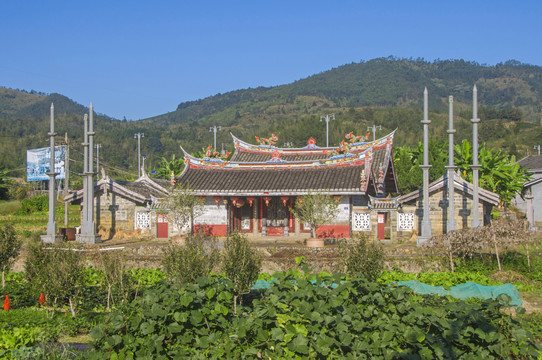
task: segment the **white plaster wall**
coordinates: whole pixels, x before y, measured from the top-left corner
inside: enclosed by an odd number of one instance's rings
[[[226,205],[223,204],[222,199],[219,201],[218,206],[215,202],[213,198],[206,198],[202,213],[200,216],[195,217],[194,222],[195,225],[227,225],[227,212]]]
[[[349,224],[350,220],[350,201],[348,196],[343,196],[339,202],[338,207],[339,211],[334,221],[331,222],[334,224]]]

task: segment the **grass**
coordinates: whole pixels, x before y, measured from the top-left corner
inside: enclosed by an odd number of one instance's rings
[[[7,201],[0,201],[0,216],[4,216],[12,214],[14,212],[19,209],[21,205],[20,201],[14,200],[11,200]]]
[[[33,232],[41,232],[45,233],[48,221],[48,212],[40,212],[24,215],[12,215],[20,206],[20,202],[15,200],[10,201],[0,201],[0,223],[12,223],[15,229],[16,233],[26,238],[30,237]],[[76,205],[69,205],[68,210],[68,227],[73,227],[80,226],[80,206]],[[64,204],[60,202],[57,202],[55,217],[58,228],[64,227]]]

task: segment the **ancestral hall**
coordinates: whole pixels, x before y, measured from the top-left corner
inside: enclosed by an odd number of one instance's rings
[[[319,147],[312,138],[304,148],[278,148],[271,143],[255,145],[244,141],[232,135],[235,151],[229,161],[209,157],[198,159],[185,152],[185,170],[175,181],[194,189],[195,195],[205,199],[203,215],[193,220],[195,229],[202,229],[210,235],[223,236],[232,231],[238,231],[261,237],[280,236],[309,236],[310,228],[296,219],[290,210],[298,196],[314,193],[324,193],[336,198],[339,214],[331,223],[317,227],[317,237],[349,238],[353,231],[368,231],[381,228],[381,237],[385,237],[385,218],[390,209],[380,210],[370,208],[390,193],[397,192],[397,183],[393,166],[392,149],[394,132],[370,143],[354,137],[349,145],[343,141],[340,147]],[[381,221],[381,226],[376,225],[376,221]]]
[[[394,131],[388,135],[374,141],[364,141],[352,136],[349,144],[343,141],[339,147],[319,147],[312,138],[303,148],[280,148],[267,139],[259,144],[251,144],[232,135],[235,151],[227,161],[211,151],[204,158],[197,158],[184,151],[185,167],[181,175],[171,181],[151,179],[143,169],[140,178],[131,182],[113,180],[102,172],[102,178],[94,186],[96,226],[104,238],[108,238],[117,232],[137,230],[158,238],[169,238],[190,230],[190,226],[211,236],[225,236],[234,231],[245,233],[252,238],[291,237],[310,238],[310,227],[294,217],[291,209],[299,196],[311,193],[325,193],[337,200],[338,215],[328,223],[317,227],[316,237],[347,238],[358,232],[373,238],[392,241],[414,238],[421,228],[422,214],[421,190],[394,199],[390,195],[398,192],[392,153]],[[190,224],[178,229],[163,201],[169,195],[173,184],[188,186],[202,201],[201,211]],[[433,234],[447,232],[447,175],[429,185]],[[456,190],[455,199],[458,228],[467,228],[473,214],[473,186],[456,175],[454,182]],[[498,195],[483,190],[479,199],[478,210],[481,218],[487,220],[492,207],[498,203]],[[84,191],[79,191],[66,197],[67,201],[81,203]]]

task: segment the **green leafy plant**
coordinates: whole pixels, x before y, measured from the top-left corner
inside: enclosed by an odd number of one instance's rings
[[[335,218],[339,211],[337,202],[328,194],[320,193],[312,193],[310,192],[306,195],[301,196],[296,199],[295,206],[291,210],[297,219],[309,225],[311,229],[311,237],[316,237],[316,233],[317,227]]]
[[[182,284],[193,282],[200,277],[209,275],[218,264],[219,254],[215,238],[205,237],[201,232],[194,235],[190,235],[186,237],[182,245],[171,244],[164,250],[162,260],[162,265],[169,279]]]
[[[351,240],[346,240],[340,244],[340,248],[341,262],[348,275],[355,276],[364,276],[370,281],[375,281],[383,271],[384,267],[384,253],[382,247],[374,242],[369,242],[366,236],[360,235],[354,235]]]
[[[25,272],[30,285],[35,290],[36,294],[44,293],[49,305],[55,308],[58,302],[62,303],[68,302],[72,316],[76,317],[75,308],[75,303],[84,283],[84,268],[81,254],[71,243],[60,242],[44,245],[37,237],[29,246],[25,264]]]
[[[127,271],[126,259],[120,251],[97,251],[96,258],[97,262],[107,288],[107,310],[109,310],[111,304],[115,304],[116,300],[121,304],[127,302],[132,288],[132,278]]]
[[[18,255],[21,249],[22,241],[15,236],[15,231],[12,224],[6,224],[1,226],[0,227],[0,268],[2,272],[2,288],[5,288],[5,276],[11,268],[15,259]]]
[[[251,248],[246,237],[238,233],[234,233],[228,236],[224,244],[224,251],[222,261],[222,268],[226,276],[233,284],[233,297],[234,313],[237,313],[237,299],[242,299],[241,295],[250,292],[251,287],[258,277],[262,264],[262,259],[257,250]]]

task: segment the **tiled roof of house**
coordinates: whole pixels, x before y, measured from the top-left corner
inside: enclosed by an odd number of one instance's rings
[[[287,195],[300,195],[318,191],[335,194],[363,194],[366,190],[366,181],[362,187],[361,177],[365,170],[365,165],[358,166],[303,168],[279,169],[245,169],[241,170],[223,169],[188,168],[183,173],[176,181],[194,189],[196,195]]]
[[[473,184],[463,179],[457,172],[454,177],[454,187],[455,191],[460,191],[472,196],[474,193],[474,188]],[[479,201],[488,203],[494,205],[498,205],[500,200],[499,195],[485,189],[479,188]],[[448,171],[442,177],[429,184],[429,194],[433,193],[442,189],[446,190],[448,178]],[[401,203],[408,203],[423,197],[423,189],[419,189],[399,197],[398,201]]]
[[[542,155],[530,155],[526,157],[518,161],[518,162],[521,167],[529,169],[534,170],[542,171]]]

